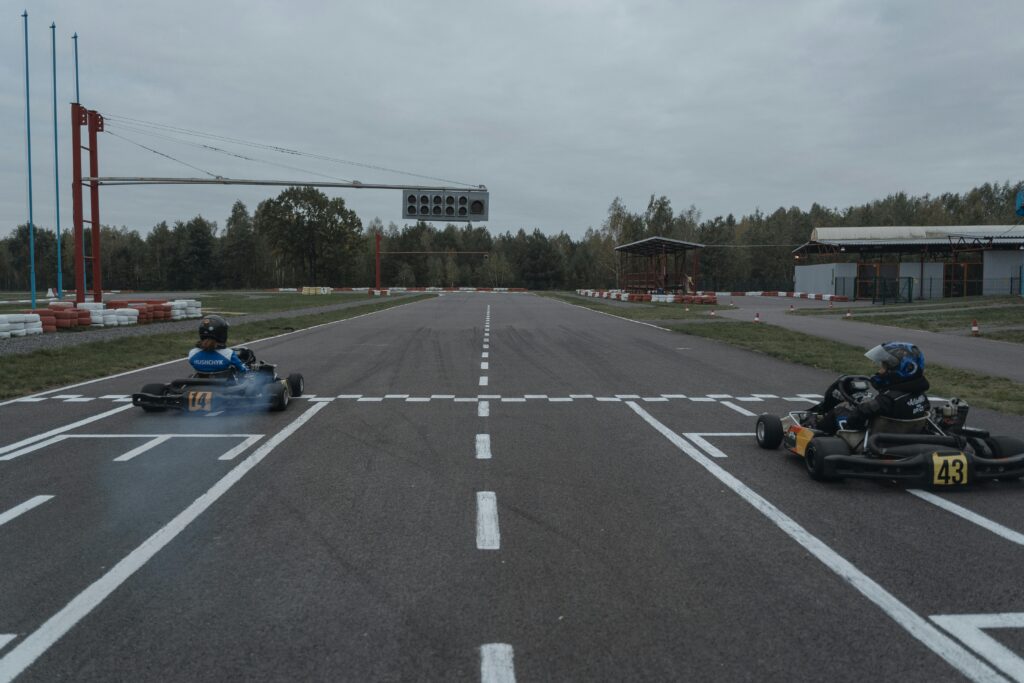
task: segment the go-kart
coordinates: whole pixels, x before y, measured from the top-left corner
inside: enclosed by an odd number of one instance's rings
[[[154,383],[143,386],[140,392],[132,395],[132,403],[147,412],[161,412],[171,408],[192,413],[209,413],[217,411],[236,409],[267,409],[275,411],[284,411],[293,397],[301,396],[305,387],[302,374],[292,374],[284,378],[278,375],[276,365],[257,360],[252,350],[239,346],[234,350],[249,371],[244,374],[233,369],[216,373],[196,373],[184,379],[177,379],[165,384]]]
[[[876,415],[863,430],[840,429],[833,435],[819,428],[820,406],[806,411],[794,411],[782,418],[767,413],[758,416],[755,433],[758,445],[766,449],[775,449],[782,445],[792,453],[802,457],[810,478],[820,481],[838,481],[848,477],[855,478],[893,480],[915,486],[934,487],[963,487],[982,480],[1015,480],[1024,476],[1024,440],[1013,437],[991,435],[985,430],[965,426],[969,405],[959,398],[943,399],[931,398],[931,411],[919,418],[904,421]],[[868,377],[850,375],[839,378],[835,398],[853,405],[875,398],[877,394]]]

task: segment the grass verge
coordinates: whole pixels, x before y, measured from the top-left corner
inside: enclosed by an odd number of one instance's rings
[[[789,362],[808,366],[840,374],[859,373],[871,374],[873,370],[862,348],[771,325],[725,320],[708,320],[705,306],[691,307],[691,312],[676,311],[679,315],[645,315],[645,304],[636,307],[612,306],[583,298],[550,293],[541,295],[621,317],[639,320],[667,320],[665,326],[677,332],[713,339]],[[975,406],[1010,414],[1024,415],[1024,385],[1013,381],[929,363],[927,376],[931,385],[930,393],[944,397],[959,396]],[[658,308],[683,308],[676,304],[656,304]],[[1024,333],[1017,333],[1020,340],[1024,342]],[[995,332],[988,337],[997,338]]]
[[[196,332],[189,331],[134,337],[89,343],[58,349],[48,349],[25,354],[13,354],[0,358],[0,373],[5,378],[0,388],[0,399],[6,399],[177,359],[183,359],[196,340]],[[368,300],[366,305],[329,312],[246,323],[239,323],[231,325],[231,343],[235,345],[320,324],[337,321],[429,298],[434,295],[415,295],[392,300]]]

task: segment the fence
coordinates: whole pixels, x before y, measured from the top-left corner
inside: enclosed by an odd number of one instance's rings
[[[834,294],[846,296],[853,300],[870,300],[875,303],[901,303],[924,299],[951,298],[969,296],[989,296],[1024,295],[1020,276],[1001,278],[971,279],[915,278],[906,277],[898,278],[879,278],[836,277],[834,284]]]

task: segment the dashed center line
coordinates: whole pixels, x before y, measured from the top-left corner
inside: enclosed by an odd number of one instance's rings
[[[485,417],[489,416],[489,401],[479,401],[478,406],[478,417]]]
[[[512,646],[508,644],[498,643],[482,645],[480,649],[481,663],[481,671],[480,675],[481,683],[515,683],[515,678],[513,660],[514,655]]]
[[[492,459],[491,448],[491,440],[489,434],[476,434],[476,459]]]
[[[481,376],[479,379],[479,386],[488,386],[488,377],[486,376]]]
[[[496,493],[489,491],[482,491],[477,493],[477,515],[476,536],[477,548],[483,550],[500,550],[500,536],[496,498]]]

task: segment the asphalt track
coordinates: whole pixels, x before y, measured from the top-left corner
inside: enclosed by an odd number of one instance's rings
[[[826,486],[808,480],[799,459],[755,447],[751,414],[807,406],[832,378],[824,373],[531,295],[454,294],[252,344],[259,356],[305,375],[309,394],[282,412],[195,416],[143,413],[124,401],[143,384],[184,374],[182,362],[0,404],[0,681],[511,680],[1024,680],[1024,483],[994,483],[927,498],[890,485],[859,481]],[[972,424],[1024,437],[1020,419],[975,410]]]

